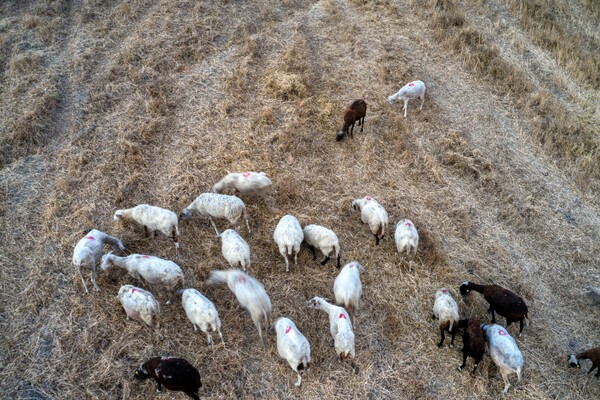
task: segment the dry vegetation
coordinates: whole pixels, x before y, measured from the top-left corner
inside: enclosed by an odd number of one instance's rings
[[[0,232],[0,397],[8,399],[152,398],[155,386],[133,380],[134,367],[152,355],[183,355],[201,370],[204,398],[439,398],[466,394],[467,398],[497,398],[503,385],[498,370],[487,356],[475,376],[455,371],[461,360],[459,349],[437,348],[437,326],[431,319],[434,291],[443,286],[451,288],[463,315],[488,319],[484,300],[476,294],[462,301],[456,287],[466,279],[506,286],[527,299],[532,322],[518,342],[525,360],[523,381],[508,394],[512,398],[600,398],[599,381],[567,367],[566,354],[598,345],[599,309],[586,288],[600,286],[600,229],[599,76],[600,10],[596,1],[431,0],[211,1],[12,0],[0,2],[0,213],[5,224]],[[125,274],[100,274],[101,292],[85,295],[70,257],[83,229],[91,226],[122,238],[129,251],[175,258],[169,238],[144,239],[142,230],[113,224],[112,211],[145,202],[179,211],[230,170],[263,170],[273,179],[277,196],[277,211],[246,198],[253,235],[247,238],[253,252],[252,274],[263,282],[274,304],[273,317],[289,316],[312,342],[313,366],[297,390],[290,367],[278,358],[273,333],[268,338],[268,353],[261,352],[257,332],[226,288],[204,285],[209,270],[227,267],[208,222],[197,220],[181,225],[182,247],[178,262],[185,270],[187,282],[213,299],[221,315],[226,345],[206,346],[204,335],[195,335],[179,304],[161,307],[162,341],[136,322],[127,322],[116,296],[119,286],[132,281]],[[289,211],[303,223],[322,223],[338,232],[344,261],[355,259],[365,265],[363,306],[356,326],[358,374],[335,360],[325,315],[305,309],[306,300],[315,295],[330,296],[336,271],[331,264],[323,268],[304,249],[297,266],[286,275],[271,234],[279,218]],[[398,265],[391,234],[377,248],[369,231],[349,209],[352,198],[376,194],[394,221],[409,216],[422,234],[417,266],[411,274]],[[412,103],[408,121],[384,100],[412,78],[429,85],[425,105],[420,113]],[[364,133],[338,144],[334,140],[345,106],[361,96],[369,105]],[[166,391],[159,398],[185,398]]]

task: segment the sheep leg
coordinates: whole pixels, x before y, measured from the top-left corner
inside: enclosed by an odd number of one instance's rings
[[[592,366],[588,372],[586,373],[589,374],[593,371],[593,370],[597,368],[595,365],[592,365]],[[599,371],[597,372],[600,372],[600,368]]]
[[[445,339],[444,328],[442,327],[440,327],[441,336],[441,340],[438,344],[438,347],[441,348]]]
[[[249,225],[248,219],[247,217],[246,210],[244,207],[243,212],[243,217],[245,221],[248,233],[250,234],[251,232]]]
[[[361,132],[363,132],[364,124],[364,118],[366,117],[362,117],[362,122],[358,124],[361,126]]]
[[[86,293],[89,293],[87,286],[83,277],[82,271],[83,267],[81,264],[79,267],[79,274],[83,285]]]
[[[492,323],[496,323],[495,318],[495,313],[494,309],[490,307],[489,311],[491,311],[492,317]]]
[[[219,235],[219,233],[217,229],[216,225],[212,217],[209,216],[209,220],[213,227],[215,231],[217,236]]]
[[[457,331],[457,327],[455,326],[450,332],[452,335],[451,344],[450,342],[450,347],[452,348],[454,347],[454,343],[455,337]]]
[[[463,352],[463,361],[462,365],[458,367],[458,371],[461,372],[463,368],[464,369],[466,365],[466,361],[468,356],[466,352]],[[475,367],[476,369],[476,366]]]
[[[424,103],[425,94],[423,93],[420,97],[422,101],[421,104],[420,109],[421,111]]]
[[[352,139],[353,137],[353,132],[354,124],[353,122],[350,126],[350,130],[349,131],[350,135],[349,135]]]
[[[523,317],[520,321],[519,338],[522,334],[522,333],[524,325],[524,319]]]
[[[194,322],[193,325],[195,333],[198,333],[198,328],[196,324]]]
[[[508,372],[507,370],[506,372],[504,368],[501,368],[500,371],[502,377],[504,381],[505,385],[503,392],[503,393],[507,393],[510,386],[509,380],[508,377]]]
[[[338,255],[337,258],[337,267],[339,270],[340,266],[340,255]]]
[[[298,252],[295,252],[294,255],[294,262],[297,267],[297,264]]]
[[[407,116],[407,108],[408,100],[407,98],[404,102],[404,118],[408,117]]]
[[[309,244],[308,246],[311,251],[313,255],[313,259],[312,259],[313,261],[316,260],[317,256],[316,258],[316,250],[314,246]]]
[[[147,226],[144,225],[144,227],[145,237],[148,238],[149,236],[149,232]]]
[[[295,386],[299,387],[300,386],[301,386],[302,379],[300,374],[301,373],[297,372],[298,376],[298,380],[295,382]]]
[[[160,382],[159,381],[155,381],[157,382],[157,390],[156,388],[157,393],[160,393],[162,391],[162,387]]]
[[[100,291],[100,289],[96,282],[96,270],[94,265],[91,270],[91,280],[96,291]]]
[[[289,272],[289,264],[285,249],[280,249],[280,254],[284,257],[286,269],[286,272]]]
[[[374,235],[376,239],[376,245],[379,245],[380,237],[379,239],[378,235],[374,234]]]
[[[321,263],[322,266],[324,266],[330,259],[329,255],[328,257],[327,255],[324,260]]]
[[[176,252],[179,248],[179,243],[178,236],[175,229],[173,229],[172,232],[172,238],[175,244],[176,250]]]

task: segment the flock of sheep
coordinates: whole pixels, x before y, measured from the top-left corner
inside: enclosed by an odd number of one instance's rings
[[[265,349],[264,332],[271,328],[271,301],[262,284],[245,272],[251,265],[249,245],[234,229],[219,232],[213,219],[225,219],[235,226],[243,218],[249,234],[250,230],[244,203],[239,197],[219,193],[234,189],[247,196],[259,196],[269,202],[272,182],[263,172],[229,173],[213,186],[213,192],[200,194],[179,216],[173,211],[145,204],[114,212],[114,220],[130,220],[144,227],[146,235],[159,232],[173,239],[177,253],[179,248],[178,220],[187,220],[195,214],[208,218],[221,242],[222,254],[232,269],[210,272],[207,284],[227,284],[241,306],[249,312]],[[493,324],[480,324],[477,319],[459,320],[458,307],[447,288],[441,288],[435,294],[433,317],[438,319],[442,346],[446,331],[452,335],[451,347],[459,327],[463,329],[463,362],[458,371],[465,368],[467,357],[474,358],[474,373],[485,352],[484,343],[488,343],[490,357],[498,366],[505,383],[504,392],[509,390],[509,375],[514,372],[520,382],[523,358],[516,342],[503,326],[495,324],[495,312],[506,318],[507,327],[513,322],[520,322],[519,337],[522,333],[524,320],[528,318],[528,308],[521,297],[497,285],[480,285],[465,281],[459,288],[462,296],[474,291],[481,292],[490,306]],[[96,264],[101,260],[101,270],[114,266],[126,269],[131,277],[144,283],[153,291],[162,289],[182,296],[183,310],[197,333],[198,327],[207,335],[207,343],[212,344],[211,332],[217,332],[222,342],[221,322],[215,305],[195,288],[185,288],[184,272],[176,263],[153,256],[137,254],[121,257],[112,253],[126,251],[122,241],[98,230],[87,231],[74,248],[73,263],[78,269],[86,294],[88,290],[83,274],[86,269],[91,271],[91,281],[95,289],[100,290],[96,282]],[[321,310],[328,314],[335,350],[341,362],[348,357],[356,373],[353,320],[362,292],[360,272],[363,268],[358,262],[353,261],[342,267],[333,285],[335,305],[320,297],[314,297],[307,302],[307,307]],[[337,235],[328,228],[313,224],[302,227],[293,215],[284,215],[274,230],[273,238],[285,262],[285,270],[289,271],[289,257],[293,254],[295,265],[302,243],[306,244],[316,260],[316,248],[324,255],[323,266],[334,256],[340,269],[340,247]],[[182,391],[194,399],[199,399],[200,373],[184,359],[168,357],[154,357],[141,365],[134,374],[141,379],[154,378],[160,390],[163,385],[172,390]],[[298,375],[296,386],[300,386],[302,379],[299,371],[308,369],[311,359],[309,341],[289,318],[281,317],[275,323],[278,352]],[[123,285],[117,294],[128,318],[142,321],[151,328],[158,328],[159,303],[151,292],[132,285]],[[362,222],[368,225],[378,245],[388,228],[388,213],[375,198],[368,196],[353,200],[352,209],[360,210]],[[394,238],[398,252],[411,268],[419,243],[419,232],[410,220],[404,218],[395,225]],[[367,105],[363,100],[355,100],[345,112],[343,128],[335,134],[337,141],[351,135],[356,121],[363,129]],[[414,81],[401,88],[399,92],[388,97],[388,102],[403,101],[405,118],[409,99],[420,98],[423,107],[425,84],[420,81]],[[571,366],[579,366],[580,359],[592,359],[591,371],[600,367],[600,347],[567,358]],[[104,244],[112,245],[113,251],[103,256]],[[600,368],[595,376],[600,378]]]

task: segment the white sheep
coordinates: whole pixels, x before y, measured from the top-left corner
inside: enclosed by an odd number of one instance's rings
[[[385,209],[379,204],[375,198],[368,196],[360,199],[355,199],[352,203],[352,207],[354,210],[361,209],[361,218],[362,222],[368,224],[372,233],[376,239],[376,245],[378,245],[380,240],[384,237],[388,224],[388,215]]]
[[[330,253],[334,250],[337,261],[337,268],[340,268],[340,249],[338,237],[332,230],[319,225],[312,224],[304,227],[303,232],[304,236],[304,240],[311,250],[313,254],[313,260],[316,260],[316,247],[324,254],[325,258],[321,263],[321,265],[325,265],[330,259]]]
[[[508,376],[514,372],[517,376],[517,382],[521,382],[521,372],[523,364],[523,356],[514,339],[510,336],[505,328],[496,324],[482,324],[481,326],[487,338],[490,356],[499,368],[505,385],[503,392],[507,393],[510,386]]]
[[[320,297],[315,297],[307,302],[307,307],[318,309],[324,311],[328,314],[330,323],[330,331],[334,341],[334,346],[341,362],[348,356],[352,357],[351,364],[356,374],[358,370],[354,362],[355,354],[355,349],[354,342],[355,336],[352,329],[352,324],[348,314],[344,308],[330,304],[324,299]]]
[[[267,331],[270,325],[271,302],[262,284],[252,277],[237,269],[223,271],[215,270],[210,272],[207,284],[218,284],[226,282],[229,288],[235,295],[238,301],[242,307],[249,311],[254,324],[259,333],[264,350],[266,351],[266,344],[263,333],[263,322]]]
[[[184,284],[184,275],[182,269],[174,262],[154,256],[135,254],[130,255],[126,257],[117,257],[110,252],[102,257],[101,269],[104,271],[108,268],[113,265],[126,269],[133,278],[144,281],[148,284],[161,286],[172,291],[178,286],[182,287]],[[167,303],[169,305],[170,299]]]
[[[437,347],[442,347],[445,337],[444,330],[448,329],[452,336],[450,347],[453,347],[456,331],[456,327],[459,320],[458,307],[457,303],[453,298],[448,289],[442,288],[435,292],[435,300],[433,308],[433,317],[439,319],[439,328],[441,335],[441,340]]]
[[[217,331],[222,343],[224,343],[223,336],[221,332],[221,321],[217,311],[213,303],[198,291],[190,288],[177,291],[178,294],[182,294],[182,304],[187,317],[192,323],[194,327],[194,331],[198,333],[198,326],[207,336],[207,340],[208,344],[212,344],[212,337],[208,331],[209,327],[212,328],[213,332]]]
[[[249,226],[245,206],[242,200],[235,196],[226,195],[214,193],[204,193],[199,196],[187,207],[182,210],[181,216],[182,220],[186,220],[191,217],[195,211],[202,216],[208,217],[210,222],[218,236],[219,232],[212,218],[220,218],[227,219],[230,223],[235,225],[242,216],[245,220],[247,229],[249,233],[251,232]]]
[[[392,104],[397,101],[404,101],[404,117],[407,118],[407,104],[410,99],[415,99],[420,97],[422,101],[421,103],[420,110],[422,110],[423,105],[424,101],[426,88],[424,83],[419,80],[408,83],[402,87],[397,93],[392,95],[387,98],[388,103]]]
[[[275,326],[277,337],[277,347],[279,355],[287,361],[292,369],[298,374],[298,379],[295,385],[300,387],[302,380],[299,370],[307,370],[311,361],[310,352],[310,345],[307,339],[298,329],[294,323],[288,318],[283,317],[278,319]]]
[[[250,248],[246,241],[233,229],[227,229],[218,235],[221,241],[221,248],[223,256],[232,268],[236,268],[240,267],[245,271],[251,265],[250,256]]]
[[[335,296],[335,300],[338,305],[344,306],[349,313],[353,315],[354,311],[359,309],[359,300],[362,293],[362,286],[360,278],[360,272],[365,268],[354,260],[343,267],[334,282],[333,290]]]
[[[216,193],[221,193],[224,191],[235,189],[244,195],[263,197],[266,201],[270,194],[272,186],[272,182],[264,172],[248,172],[234,173],[230,173],[227,175],[214,185],[212,191]]]
[[[87,286],[83,277],[82,272],[84,268],[91,270],[91,280],[96,291],[101,291],[96,282],[96,265],[102,255],[103,245],[108,244],[112,246],[114,251],[125,251],[122,241],[99,230],[94,229],[84,231],[85,237],[79,240],[74,249],[72,263],[78,267],[80,277],[86,293],[89,293]]]
[[[287,255],[291,255],[294,251],[294,261],[297,266],[297,257],[301,247],[301,244],[304,238],[304,234],[299,222],[294,216],[288,214],[282,217],[279,222],[274,231],[273,238],[279,249],[280,254],[282,255],[285,261],[286,272],[289,272],[289,264]]]
[[[131,220],[143,226],[147,238],[151,232],[158,231],[173,239],[177,251],[179,248],[178,218],[176,213],[167,209],[146,204],[142,204],[129,209],[117,210],[114,214],[114,220],[118,221],[127,220]]]
[[[399,221],[396,225],[394,238],[398,253],[403,260],[408,259],[409,261],[409,271],[411,271],[414,258],[415,258],[419,241],[419,234],[411,220],[404,219]]]
[[[160,311],[159,304],[151,293],[140,288],[130,285],[123,285],[118,292],[118,297],[127,315],[127,320],[132,319],[144,322],[148,327],[158,329],[159,325],[158,320],[158,315]]]

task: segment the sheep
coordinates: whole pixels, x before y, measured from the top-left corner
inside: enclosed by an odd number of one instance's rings
[[[507,393],[510,386],[508,376],[512,373],[517,373],[517,383],[521,381],[521,372],[523,364],[523,359],[522,354],[515,341],[502,326],[494,324],[482,324],[481,326],[486,336],[488,344],[490,356],[495,363],[499,368],[505,384],[503,393]]]
[[[157,392],[161,392],[163,385],[170,390],[183,392],[193,399],[199,400],[198,390],[202,386],[199,371],[185,359],[170,357],[153,357],[144,363],[135,371],[134,375],[137,379],[144,380],[152,378],[157,382]]]
[[[263,332],[262,322],[265,324],[265,329],[269,328],[271,324],[270,319],[271,307],[271,302],[262,284],[252,277],[237,269],[223,271],[215,270],[211,271],[209,275],[208,284],[218,284],[226,282],[231,291],[234,293],[241,306],[249,311],[254,324],[259,332],[264,351],[266,351],[266,344]]]
[[[354,260],[343,267],[334,282],[333,289],[336,303],[341,306],[343,305],[350,315],[353,315],[354,311],[359,309],[359,300],[362,293],[362,286],[360,278],[360,272],[365,268]]]
[[[245,271],[250,265],[250,249],[246,241],[233,229],[227,229],[217,236],[221,241],[221,248],[223,256],[232,268],[240,267]]]
[[[114,214],[114,220],[119,221],[128,220],[132,220],[144,227],[146,238],[151,232],[159,231],[168,237],[171,237],[175,244],[176,252],[180,246],[179,242],[178,219],[177,214],[170,210],[146,204],[141,204],[129,209],[117,210]]]
[[[404,259],[409,258],[409,271],[412,271],[412,264],[416,254],[419,241],[419,234],[411,220],[404,219],[399,221],[396,225],[394,237],[398,253]]]
[[[352,325],[348,314],[344,308],[330,304],[324,299],[320,297],[315,297],[307,302],[307,307],[323,310],[328,314],[330,323],[330,331],[334,341],[335,350],[338,355],[341,363],[346,357],[351,356],[351,365],[355,373],[358,373],[358,369],[354,361],[355,355],[355,347],[354,342],[355,336],[352,329]]]
[[[343,140],[344,136],[348,136],[353,137],[353,131],[354,125],[358,120],[358,125],[361,126],[361,132],[363,132],[364,124],[364,119],[366,115],[367,107],[367,103],[363,99],[359,99],[352,102],[345,112],[344,117],[344,122],[343,126],[341,130],[337,131],[336,136],[336,141]]]
[[[466,320],[468,319],[459,320],[456,327],[459,328],[464,328],[463,339],[463,346],[462,350],[463,354],[463,364],[457,368],[460,373],[466,366],[466,361],[468,356],[474,358],[474,366],[472,374],[474,374],[485,353],[485,342],[484,333],[478,320],[474,318]]]
[[[151,293],[140,288],[130,285],[123,285],[118,292],[118,297],[123,306],[127,316],[126,320],[132,319],[144,322],[148,327],[157,329],[159,328],[158,317],[160,310],[159,304]]]
[[[243,216],[248,232],[251,232],[247,218],[245,205],[242,200],[237,197],[215,193],[204,193],[199,196],[187,207],[183,209],[180,218],[185,221],[190,218],[195,211],[202,216],[208,216],[210,222],[218,236],[219,232],[212,218],[222,218],[226,219],[232,224],[237,224],[238,220]]]
[[[401,88],[397,93],[392,95],[387,98],[387,100],[390,105],[397,101],[404,101],[404,118],[408,117],[407,116],[407,107],[409,99],[415,99],[419,96],[422,100],[420,110],[422,109],[424,102],[426,88],[424,83],[419,80],[409,83]]]
[[[509,290],[496,285],[480,285],[466,281],[460,285],[460,291],[463,296],[468,295],[471,290],[473,290],[483,294],[485,299],[490,305],[489,310],[492,314],[492,323],[495,323],[495,312],[506,318],[508,328],[513,322],[520,322],[519,338],[522,334],[525,317],[528,319],[528,308],[523,299]]]
[[[592,365],[590,369],[587,374],[591,373],[594,369],[598,369],[597,370],[595,377],[600,379],[600,346],[595,348],[589,349],[576,355],[570,354],[567,360],[570,364],[571,367],[581,368],[580,364],[580,360],[588,359],[592,361]]]
[[[96,282],[96,264],[101,258],[103,246],[106,244],[112,245],[114,251],[124,251],[125,247],[122,241],[94,228],[93,230],[86,230],[82,233],[85,235],[77,244],[74,249],[72,263],[78,267],[80,277],[86,293],[89,293],[87,286],[83,277],[82,269],[86,268],[91,271],[91,281],[96,291],[101,291]]]
[[[101,269],[104,271],[112,265],[126,269],[133,278],[144,281],[149,285],[157,285],[162,286],[172,291],[178,286],[183,286],[184,282],[184,277],[182,269],[176,263],[153,256],[137,254],[133,254],[126,257],[119,257],[114,255],[110,252],[102,257]],[[170,304],[170,300],[165,304]]]
[[[459,320],[458,307],[456,302],[446,288],[441,288],[435,292],[435,300],[433,308],[433,317],[439,319],[439,328],[441,335],[441,339],[437,347],[442,347],[445,337],[444,330],[448,329],[452,336],[450,347],[454,347],[454,342],[456,331],[455,327]]]
[[[282,317],[277,320],[275,326],[277,337],[277,348],[279,355],[287,361],[292,369],[298,374],[298,379],[295,383],[295,386],[301,386],[302,379],[299,370],[308,370],[311,359],[310,354],[310,345],[307,339],[298,329],[294,323],[288,318]]]
[[[388,215],[385,209],[379,204],[375,198],[368,196],[360,199],[356,199],[352,201],[352,208],[355,210],[361,209],[361,219],[363,223],[367,223],[376,239],[376,245],[379,245],[379,241],[384,237],[388,224]]]
[[[245,171],[247,172],[235,173],[229,173],[213,186],[212,191],[215,193],[221,193],[225,191],[234,189],[245,195],[262,197],[266,201],[271,193],[272,183],[268,176],[263,172],[255,172]]]
[[[222,343],[224,344],[223,336],[221,332],[221,321],[217,311],[213,303],[198,291],[190,288],[177,291],[177,294],[182,294],[182,304],[187,317],[192,322],[195,332],[198,333],[198,326],[207,336],[207,343],[213,345],[212,337],[208,331],[209,325],[213,332],[217,331]]]
[[[335,256],[337,260],[337,268],[340,269],[340,249],[338,237],[332,230],[319,225],[312,224],[304,227],[303,231],[304,241],[312,251],[313,255],[313,261],[316,260],[316,247],[324,254],[325,258],[321,263],[321,265],[325,265],[330,259],[330,255],[332,251],[335,251]]]
[[[291,255],[294,251],[294,263],[297,265],[298,252],[300,251],[301,245],[304,239],[304,234],[299,222],[294,216],[288,214],[282,217],[279,222],[274,231],[273,238],[279,249],[280,254],[283,256],[285,262],[286,272],[289,272],[289,264],[287,255]]]

